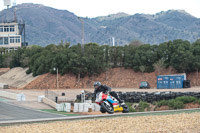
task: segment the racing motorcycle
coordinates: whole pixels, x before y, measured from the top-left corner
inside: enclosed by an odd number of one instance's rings
[[[106,93],[100,92],[96,94],[96,98],[95,102],[100,105],[100,111],[103,113],[109,112],[107,113],[112,114],[115,112],[119,112],[128,113],[129,111],[129,109],[127,105],[120,105],[119,101],[114,97],[113,97],[108,93]]]

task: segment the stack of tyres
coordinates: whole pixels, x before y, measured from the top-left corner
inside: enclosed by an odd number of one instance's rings
[[[121,99],[125,101],[126,102],[135,103],[139,103],[140,101],[144,101],[150,103],[152,103],[156,101],[165,100],[175,99],[175,98],[183,96],[193,96],[199,98],[200,98],[200,92],[153,92],[149,93],[145,92],[125,92],[127,93],[123,93],[119,94],[121,93],[118,94],[120,98]],[[94,103],[95,99],[95,95],[93,93],[86,95],[86,100],[91,100],[91,98]],[[81,100],[81,95],[77,95],[77,98],[80,102]]]

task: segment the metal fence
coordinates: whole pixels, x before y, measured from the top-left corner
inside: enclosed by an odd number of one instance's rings
[[[45,90],[45,97],[54,101],[56,101],[57,94],[55,92],[47,90]]]

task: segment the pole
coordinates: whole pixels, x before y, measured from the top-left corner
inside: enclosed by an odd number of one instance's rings
[[[79,20],[82,24],[82,45],[81,45],[82,47],[83,53],[84,51],[83,47],[84,43],[84,23],[83,18],[82,20],[79,16],[78,18]]]
[[[24,46],[26,46],[26,39],[25,26],[25,22],[23,22],[24,24],[23,23],[24,31]]]
[[[84,21],[82,19],[82,47],[84,44]]]
[[[58,67],[57,70],[57,90],[59,88],[58,79]]]

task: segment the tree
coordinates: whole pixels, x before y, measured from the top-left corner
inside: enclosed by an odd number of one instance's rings
[[[193,57],[194,55],[193,67],[196,71],[196,85],[198,85],[198,80],[199,76],[198,72],[199,74],[200,64],[200,41],[197,41],[193,43],[192,46],[193,46],[192,49]]]
[[[170,64],[179,72],[191,72],[192,70],[192,68],[194,57],[191,51],[192,46],[191,46],[189,42],[187,41],[178,40],[173,42],[175,47],[176,47],[175,50],[172,55]]]
[[[155,52],[155,50],[157,46],[152,46],[148,44],[146,44],[141,46],[140,46],[136,48],[136,50],[134,58],[132,61],[132,66],[135,71],[139,71],[140,70],[139,67],[141,66],[145,66],[145,72],[150,72],[154,71],[153,64],[154,63],[157,61],[157,52]]]
[[[146,68],[144,67],[146,66],[140,66],[139,68],[142,73],[142,77],[144,80],[144,72]]]
[[[138,46],[140,46],[144,44],[140,41],[138,40],[134,40],[132,41],[131,41],[129,45]]]
[[[3,66],[4,59],[2,54],[0,54],[0,67],[1,69],[4,65]]]
[[[155,70],[157,71],[158,75],[159,75],[161,71],[165,68],[165,66],[164,61],[165,63],[164,59],[161,59],[159,60],[155,63],[153,65]]]

